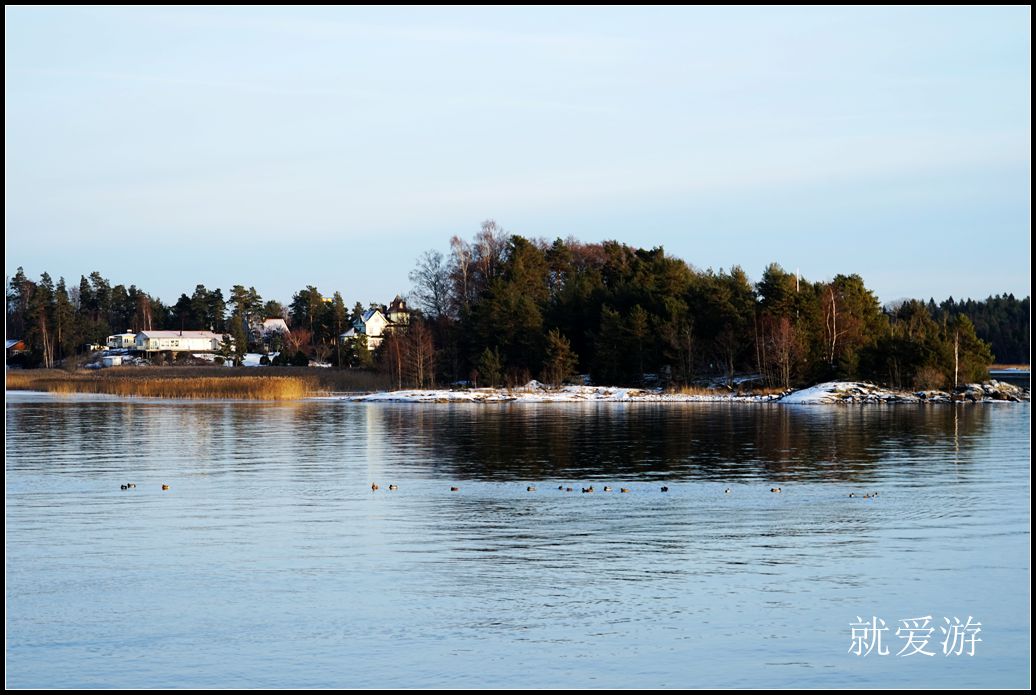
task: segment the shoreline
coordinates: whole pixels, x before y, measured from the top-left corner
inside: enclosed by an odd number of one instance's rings
[[[307,375],[270,377],[251,374],[228,375],[219,379],[201,379],[183,376],[129,374],[102,378],[72,374],[63,375],[43,374],[35,379],[30,373],[16,374],[7,371],[5,392],[99,395],[145,399],[271,401],[336,400],[363,403],[444,403],[498,404],[503,403],[754,403],[794,405],[989,402],[1030,402],[1030,389],[994,379],[980,384],[967,384],[952,397],[948,391],[898,390],[858,381],[831,381],[804,388],[766,394],[737,394],[721,390],[695,389],[689,392],[667,392],[657,389],[599,386],[569,386],[550,388],[536,381],[514,388],[411,389],[391,391],[359,389],[337,390],[315,382]]]
[[[999,381],[991,380],[982,384],[970,384],[953,398],[946,391],[906,391],[889,389],[865,382],[849,381],[833,381],[775,394],[757,395],[737,395],[718,391],[714,394],[668,392],[634,388],[594,386],[569,386],[551,390],[535,381],[523,387],[512,389],[467,389],[463,390],[417,389],[337,397],[341,400],[372,403],[615,403],[776,403],[788,405],[811,405],[863,403],[886,403],[1029,402],[1029,390]]]

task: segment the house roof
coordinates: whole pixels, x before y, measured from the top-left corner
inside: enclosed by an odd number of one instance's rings
[[[222,334],[218,334],[210,331],[173,331],[163,330],[161,331],[142,331],[139,335],[148,338],[184,338],[211,339],[222,340]]]
[[[375,313],[382,313],[381,308],[371,308],[364,312],[361,320],[365,323],[369,322],[373,317]]]
[[[261,325],[261,330],[264,335],[268,335],[275,332],[282,333],[290,333],[290,330],[283,318],[266,318]]]

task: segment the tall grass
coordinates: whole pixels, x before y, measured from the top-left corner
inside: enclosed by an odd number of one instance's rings
[[[719,395],[740,396],[756,396],[771,395],[783,393],[784,389],[777,387],[772,387],[755,384],[753,385],[740,385],[733,390],[727,389],[722,387],[714,388],[692,385],[681,385],[673,388],[671,392],[683,395],[698,396],[715,396]]]
[[[292,400],[317,395],[336,393],[379,390],[385,387],[387,379],[377,374],[336,370],[288,368],[273,370],[210,368],[164,368],[145,367],[141,368],[114,368],[93,372],[82,371],[73,373],[55,370],[7,371],[5,387],[9,390],[29,390],[59,393],[95,393],[125,396],[196,399]]]

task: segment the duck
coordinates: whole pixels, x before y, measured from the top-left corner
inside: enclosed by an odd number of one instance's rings
[[[559,485],[557,489],[560,491],[564,490],[564,486],[563,485]]]
[[[857,496],[856,495],[854,492],[850,492],[848,495],[849,498],[853,498]]]
[[[459,487],[453,486],[451,486],[450,489],[451,492],[454,492],[459,491]]]
[[[731,489],[730,488],[726,488],[724,491],[725,494],[729,494],[731,493]]]
[[[388,488],[390,491],[394,491],[398,490],[398,486],[394,484],[390,484]]]
[[[567,492],[572,492],[573,490],[573,488],[571,487],[566,487],[565,490]]]
[[[631,489],[623,487],[621,488],[620,489],[620,493],[629,493]]]
[[[781,492],[781,488],[780,487],[776,487],[769,490],[773,493],[779,493]]]
[[[604,492],[611,492],[612,490],[613,489],[609,486],[605,486],[603,489]]]
[[[162,490],[169,490],[170,488],[171,487],[167,484],[162,484]]]
[[[536,490],[537,489],[533,486],[528,486],[527,489],[528,492],[535,492]]]
[[[128,486],[124,484],[120,485],[120,487],[121,490],[127,490],[128,488]]]
[[[585,493],[592,493],[594,492],[594,488],[592,486],[588,488],[582,488],[582,492]]]
[[[669,491],[669,490],[668,486],[662,486],[660,489],[661,492],[665,493]]]
[[[372,491],[376,491],[380,488],[379,487],[377,483],[372,483],[371,486]]]

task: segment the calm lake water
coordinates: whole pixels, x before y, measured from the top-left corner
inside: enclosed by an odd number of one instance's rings
[[[940,406],[620,405],[393,405],[319,401],[279,404],[150,401],[8,393],[6,416],[7,686],[18,687],[373,687],[418,686],[703,687],[1028,686],[1030,664],[1030,404]],[[944,616],[982,624],[974,656],[943,656]],[[851,654],[850,624],[884,618],[889,656]],[[932,616],[931,656],[902,656],[901,619]],[[848,494],[877,491],[874,499],[850,498]]]

